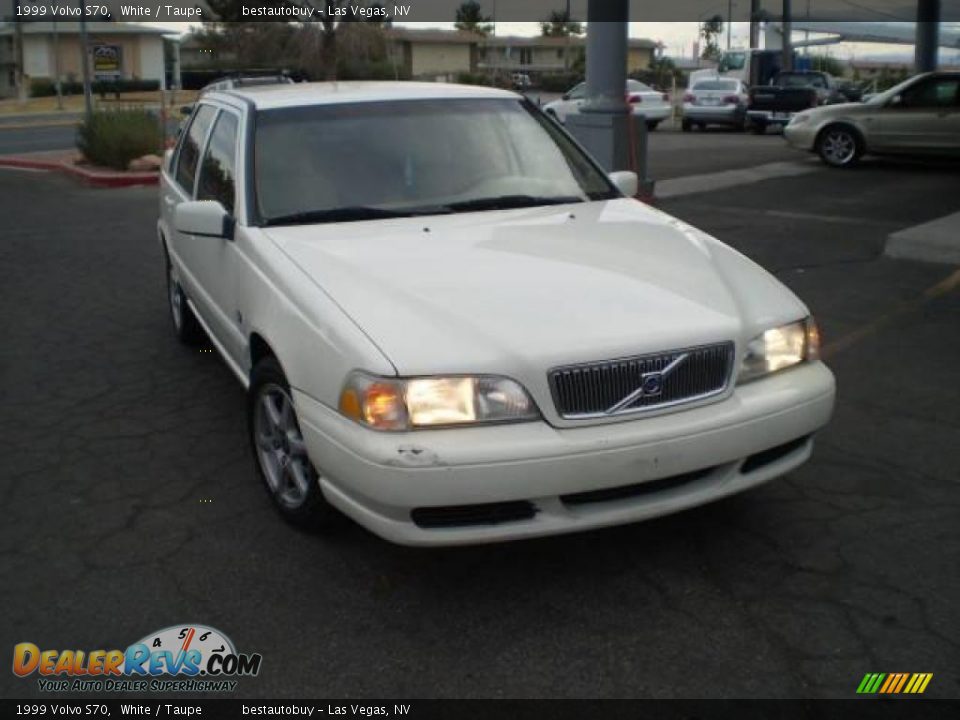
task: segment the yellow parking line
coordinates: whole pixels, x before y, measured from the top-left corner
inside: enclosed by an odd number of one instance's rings
[[[918,299],[903,303],[886,314],[848,334],[826,344],[823,348],[821,354],[825,358],[840,353],[881,329],[895,320],[917,309],[927,302],[947,294],[960,287],[960,268],[950,275],[924,291]]]

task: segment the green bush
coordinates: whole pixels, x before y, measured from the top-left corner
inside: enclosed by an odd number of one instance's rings
[[[494,83],[494,79],[488,75],[480,73],[460,72],[455,76],[455,82],[459,84],[485,86],[492,86]]]
[[[99,80],[91,82],[91,91],[95,94],[103,95],[117,93],[155,91],[160,89],[159,80],[122,80]],[[30,93],[32,97],[48,97],[56,95],[56,87],[53,80],[46,78],[31,79]],[[78,95],[83,93],[83,84],[78,81],[61,81],[61,94],[66,95]]]
[[[78,148],[87,160],[94,164],[122,170],[126,169],[130,161],[147,154],[155,154],[161,151],[163,140],[163,135],[158,118],[145,110],[133,109],[120,109],[95,112],[79,126],[77,144]]]
[[[540,89],[545,92],[565,92],[569,90],[574,86],[583,81],[583,76],[576,73],[546,73],[540,76],[538,84]]]

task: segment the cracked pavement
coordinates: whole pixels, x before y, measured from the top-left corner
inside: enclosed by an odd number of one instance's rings
[[[393,547],[351,524],[331,539],[298,532],[283,524],[260,489],[246,441],[243,390],[215,353],[185,349],[174,341],[166,311],[161,258],[155,241],[156,189],[90,190],[57,175],[0,171],[0,268],[0,328],[0,603],[0,652],[26,640],[47,648],[122,648],[151,631],[186,621],[209,624],[231,636],[240,651],[264,654],[261,676],[240,681],[238,697],[851,697],[865,672],[934,672],[928,697],[960,697],[960,331],[960,288],[919,300],[957,268],[884,259],[880,253],[887,233],[958,210],[960,179],[955,169],[873,162],[852,173],[817,170],[806,175],[663,201],[660,207],[718,236],[773,271],[808,303],[820,320],[839,391],[835,420],[819,437],[812,461],[793,473],[745,494],[668,518],[604,531],[488,547],[424,550]],[[36,679],[22,680],[0,671],[2,696],[38,696]]]

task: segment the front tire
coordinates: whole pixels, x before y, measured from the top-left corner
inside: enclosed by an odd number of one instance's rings
[[[274,357],[269,356],[258,362],[252,373],[247,408],[249,437],[259,475],[274,505],[286,521],[300,528],[328,529],[338,517],[338,512],[324,499],[319,482],[320,475],[308,456],[296,414],[289,385],[280,365]]]
[[[847,168],[856,165],[863,153],[863,144],[858,134],[852,128],[841,125],[833,125],[824,129],[817,138],[816,150],[822,161],[830,167],[839,168]]]
[[[652,132],[656,131],[659,124],[659,121],[652,121],[646,123],[647,128],[648,132]]]
[[[687,119],[683,119],[681,127],[683,132],[691,132],[693,125],[691,121]]]
[[[168,305],[175,334],[181,343],[188,346],[195,346],[201,344],[205,338],[205,334],[188,303],[186,296],[179,282],[172,264],[167,255],[166,260],[167,292]]]
[[[766,123],[758,123],[754,122],[751,129],[754,135],[766,135]]]

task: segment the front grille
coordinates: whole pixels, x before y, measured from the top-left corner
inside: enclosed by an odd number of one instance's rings
[[[528,501],[509,501],[505,502],[453,506],[422,507],[411,510],[411,519],[419,528],[442,528],[499,524],[534,518],[537,511],[536,507]]]
[[[734,354],[733,342],[634,357],[556,368],[549,373],[549,380],[558,414],[568,419],[614,416],[675,405],[702,399],[723,392],[731,376]]]

